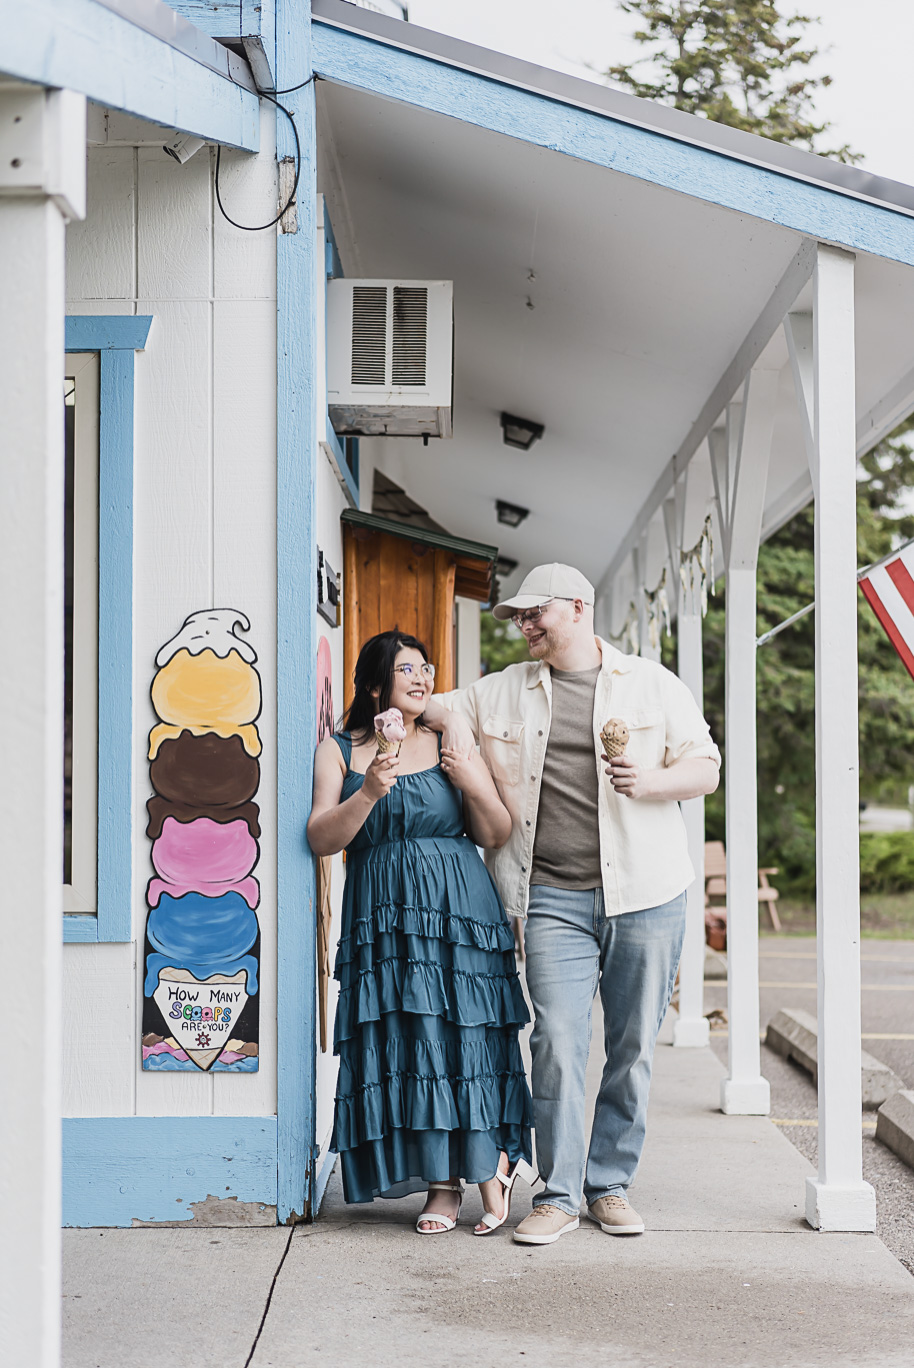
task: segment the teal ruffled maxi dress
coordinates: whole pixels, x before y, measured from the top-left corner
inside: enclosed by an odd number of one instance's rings
[[[461,798],[438,766],[400,778],[384,800],[376,804],[348,848],[341,932],[334,974],[340,986],[334,1037],[339,1070],[331,1147],[340,1154],[345,1201],[360,1204],[378,1197],[400,1197],[457,1174],[472,1184],[492,1178],[503,1150],[511,1163],[531,1156],[532,1105],[519,1047],[518,1030],[529,1018],[515,966],[513,934],[498,891],[465,828]],[[351,736],[336,734],[347,768],[341,801],[360,789],[365,777],[351,769]]]

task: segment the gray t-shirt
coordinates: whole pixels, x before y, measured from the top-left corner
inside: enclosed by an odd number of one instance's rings
[[[602,886],[599,840],[598,807],[599,782],[593,733],[594,698],[601,665],[578,673],[552,670],[552,720],[543,769],[530,883],[570,890],[588,890]]]

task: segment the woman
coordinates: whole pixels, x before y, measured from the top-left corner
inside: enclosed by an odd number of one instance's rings
[[[498,893],[475,847],[504,845],[512,825],[487,769],[475,751],[469,758],[438,748],[438,737],[420,723],[435,677],[425,647],[416,638],[393,631],[373,636],[360,651],[355,673],[355,694],[341,733],[323,740],[316,753],[313,810],[307,827],[311,848],[321,856],[347,850],[347,874],[335,975],[341,984],[333,1047],[340,1058],[332,1147],[341,1154],[345,1200],[356,1203],[409,1194],[428,1184],[427,1201],[416,1226],[421,1234],[445,1233],[456,1226],[464,1180],[479,1184],[486,1215],[474,1231],[484,1235],[504,1224],[509,1212],[511,1185],[520,1170],[529,1178],[531,1104],[518,1044],[518,1028],[529,1019],[514,965],[512,933]],[[374,718],[391,707],[401,710],[406,735],[397,754],[378,752]]]

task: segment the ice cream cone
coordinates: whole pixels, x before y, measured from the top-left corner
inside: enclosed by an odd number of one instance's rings
[[[616,718],[611,718],[603,726],[600,734],[605,753],[609,761],[624,754],[629,739],[629,730],[623,720]]]
[[[379,755],[393,754],[398,756],[402,742],[406,735],[402,714],[399,709],[390,708],[374,717],[376,741]]]

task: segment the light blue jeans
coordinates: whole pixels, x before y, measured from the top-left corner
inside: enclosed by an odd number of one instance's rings
[[[685,932],[686,893],[661,906],[606,918],[602,890],[572,891],[537,885],[532,887],[525,930],[526,978],[536,1018],[531,1038],[533,1099],[537,1165],[546,1185],[533,1204],[549,1203],[577,1216],[583,1195],[589,1204],[608,1194],[624,1196],[635,1175],[643,1149],[654,1045],[671,996]],[[596,1103],[589,1149],[585,1137],[585,1073],[591,1037],[592,1004],[599,987],[603,1011],[606,1060]]]

